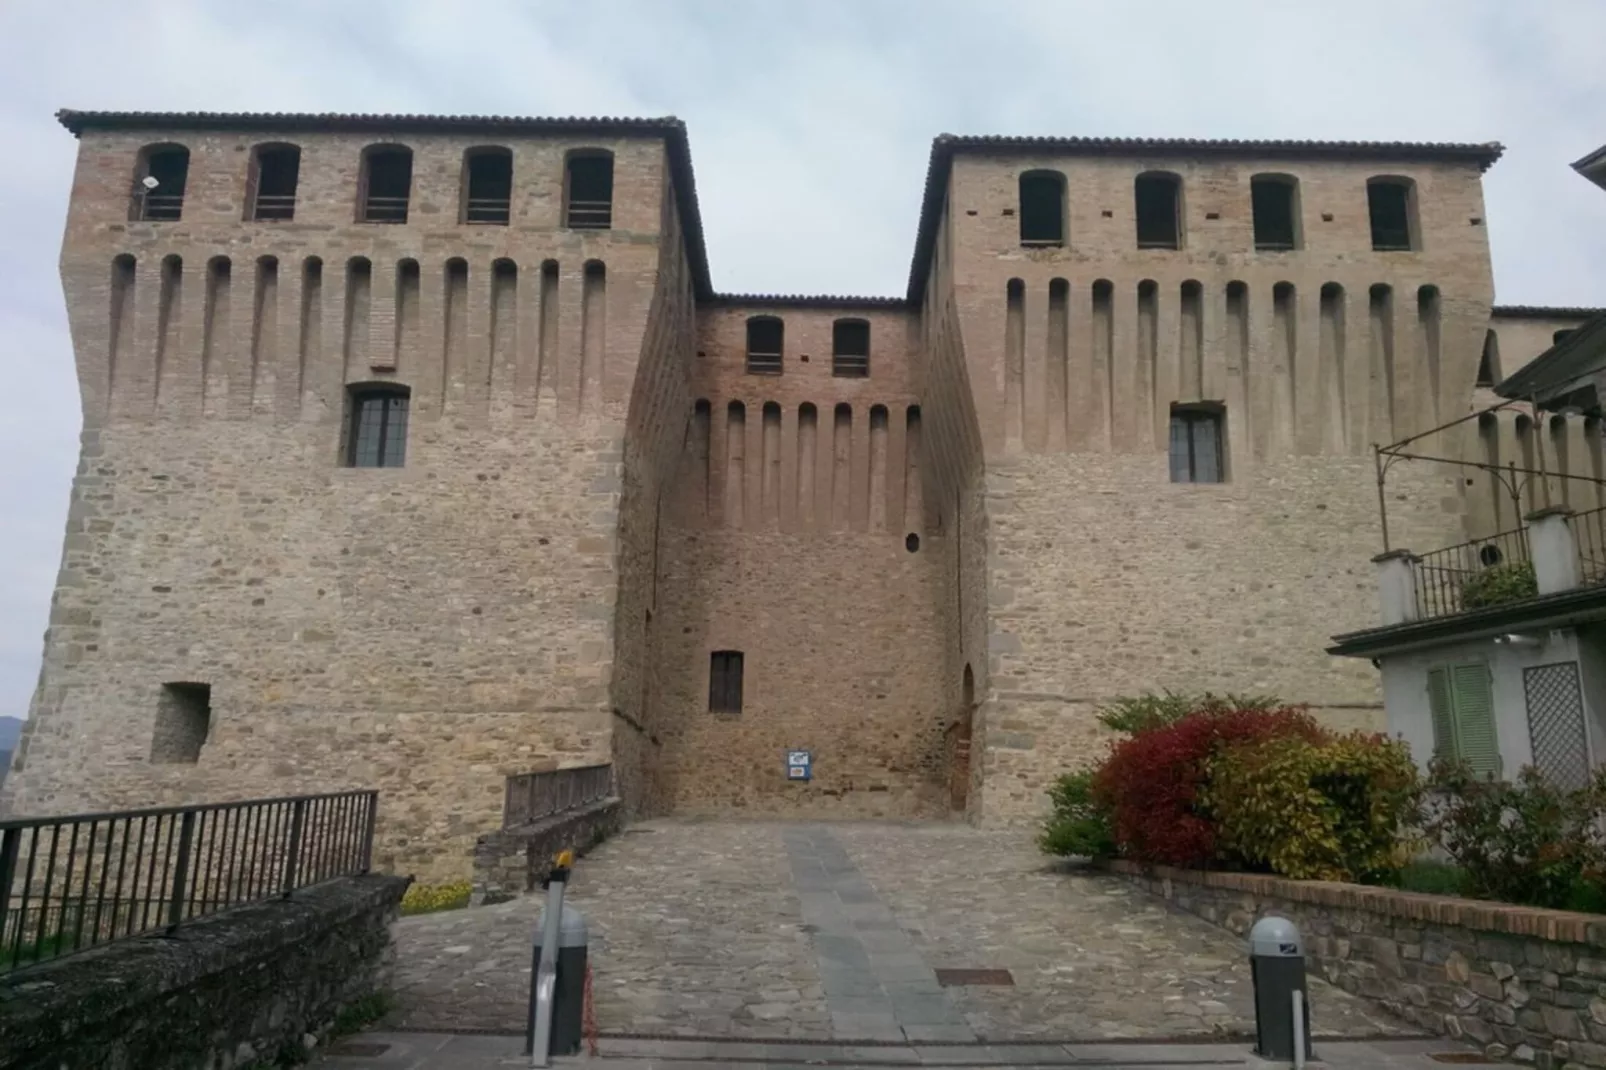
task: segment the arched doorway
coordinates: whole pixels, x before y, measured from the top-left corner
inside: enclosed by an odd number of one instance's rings
[[[962,702],[958,717],[948,728],[949,776],[950,806],[955,813],[964,813],[967,807],[970,782],[970,755],[975,703],[975,688],[973,671],[968,663],[964,668],[962,684]]]

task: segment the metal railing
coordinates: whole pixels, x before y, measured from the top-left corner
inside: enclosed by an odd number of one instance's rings
[[[1469,581],[1480,574],[1497,567],[1522,564],[1530,561],[1527,528],[1519,528],[1434,551],[1420,556],[1414,568],[1418,612],[1423,619],[1452,615],[1477,606],[1465,606],[1464,593]]]
[[[1606,582],[1606,506],[1574,514],[1569,520],[1577,551],[1580,586],[1590,586]]]
[[[257,194],[254,205],[253,216],[254,221],[287,221],[293,219],[296,201],[296,194],[275,195],[271,194]]]
[[[373,223],[406,223],[408,216],[409,198],[405,196],[375,196],[371,195],[364,198],[360,222]]]
[[[465,205],[465,222],[472,224],[505,224],[509,222],[510,214],[510,198],[469,198]]]
[[[612,794],[612,767],[610,763],[590,766],[514,775],[506,778],[503,828],[511,828],[604,800]]]
[[[769,353],[749,351],[746,358],[746,372],[753,374],[781,374],[783,357],[780,352]]]
[[[567,220],[567,227],[577,229],[606,229],[611,227],[611,201],[594,201],[572,200],[568,203]]]
[[[138,218],[142,221],[177,221],[181,219],[184,197],[183,193],[173,194],[142,193],[136,195],[138,203]]]
[[[834,377],[849,377],[860,378],[867,377],[869,373],[869,354],[859,354],[837,353],[833,354],[832,373]]]
[[[373,790],[208,805],[0,820],[0,973],[141,934],[171,932],[185,922],[249,903],[269,900],[335,877],[364,873],[370,868],[378,796]]]

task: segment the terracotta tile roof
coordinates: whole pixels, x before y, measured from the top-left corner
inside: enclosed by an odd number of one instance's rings
[[[1420,160],[1443,159],[1475,162],[1484,171],[1505,151],[1500,143],[1433,143],[1349,141],[1064,137],[942,134],[933,140],[907,293],[910,302],[921,300],[954,155],[958,153],[1044,152],[1063,155],[1112,156],[1151,155],[1278,158],[1289,159],[1324,158],[1394,160]]]
[[[439,115],[337,113],[269,113],[90,111],[58,110],[56,119],[77,137],[89,129],[218,130],[306,130],[323,132],[532,134],[558,134],[607,137],[655,137],[664,139],[698,298],[712,297],[713,291],[685,124],[677,118],[449,116]]]
[[[777,294],[718,293],[707,299],[708,304],[728,306],[760,306],[792,308],[851,309],[873,308],[900,309],[908,307],[908,301],[904,297],[884,296]]]
[[[1606,312],[1606,308],[1598,308],[1570,306],[1494,305],[1491,310],[1492,315],[1509,318],[1531,318],[1546,319],[1587,318]]]

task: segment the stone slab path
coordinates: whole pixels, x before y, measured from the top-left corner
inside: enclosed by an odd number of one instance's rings
[[[1066,872],[1036,853],[1027,835],[932,823],[810,823],[662,820],[637,824],[578,862],[568,900],[589,919],[596,1024],[602,1035],[911,1044],[1231,1037],[1248,1035],[1254,1028],[1246,953],[1240,941],[1109,876]],[[522,1032],[528,995],[530,949],[542,898],[533,896],[496,906],[408,918],[396,923],[398,1007],[385,1025],[404,1030]],[[1312,1010],[1316,1037],[1399,1037],[1411,1031],[1370,1004],[1313,979]],[[942,986],[937,970],[1006,970],[1013,984]]]

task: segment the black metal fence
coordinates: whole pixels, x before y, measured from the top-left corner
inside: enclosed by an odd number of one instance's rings
[[[1423,554],[1415,566],[1415,579],[1418,610],[1423,619],[1452,615],[1476,606],[1467,605],[1466,593],[1469,583],[1481,574],[1492,569],[1524,564],[1530,561],[1527,528],[1519,528]]]
[[[511,828],[607,799],[612,793],[612,764],[600,764],[590,766],[515,775],[506,778],[503,828]]]
[[[1594,585],[1606,582],[1606,507],[1576,513],[1570,521],[1578,556],[1580,584],[1585,586]]]
[[[245,904],[279,897],[331,878],[369,871],[378,792],[353,792],[79,815],[0,820],[0,973],[128,937],[175,929],[185,922]]]

